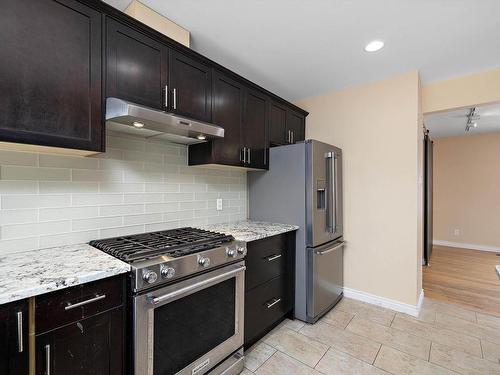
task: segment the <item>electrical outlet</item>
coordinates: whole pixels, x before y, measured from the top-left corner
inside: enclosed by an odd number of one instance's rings
[[[223,202],[222,198],[217,198],[216,203],[217,211],[222,211],[223,209]]]
[[[454,236],[460,236],[460,229],[454,229]]]

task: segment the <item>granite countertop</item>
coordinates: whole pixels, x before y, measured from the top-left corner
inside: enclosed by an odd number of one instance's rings
[[[296,225],[284,224],[247,220],[232,223],[212,224],[201,226],[200,229],[203,229],[232,235],[235,239],[240,241],[249,242],[296,230],[300,228]]]
[[[86,244],[65,246],[8,254],[0,256],[0,304],[6,303],[93,281],[128,272],[131,269],[129,265]]]

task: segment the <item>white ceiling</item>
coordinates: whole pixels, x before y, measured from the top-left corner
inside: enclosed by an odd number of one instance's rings
[[[142,2],[190,31],[192,38],[192,48],[253,81],[290,100],[294,100],[388,77],[392,75],[418,69],[424,82],[475,72],[500,66],[500,0],[241,0],[141,0]],[[387,46],[379,52],[370,54],[363,51],[365,44],[374,39],[383,39]],[[105,0],[122,9],[128,4],[128,0]]]
[[[468,132],[464,131],[468,120],[466,116],[469,112],[469,109],[464,109],[426,115],[424,118],[424,122],[426,126],[430,131],[431,138],[439,138],[455,136],[470,135],[495,132],[500,132],[500,104],[492,104],[494,105],[489,105],[477,107],[476,114],[479,114],[480,118],[476,121],[478,125],[477,128],[473,128]]]

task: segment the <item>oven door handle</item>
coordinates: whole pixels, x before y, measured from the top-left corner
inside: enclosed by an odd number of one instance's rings
[[[200,289],[209,284],[212,284],[222,280],[230,278],[232,276],[245,270],[246,266],[242,266],[227,272],[220,275],[215,276],[209,279],[202,281],[196,283],[167,294],[156,297],[152,296],[148,297],[148,302],[153,305],[156,305],[162,302],[193,291]]]

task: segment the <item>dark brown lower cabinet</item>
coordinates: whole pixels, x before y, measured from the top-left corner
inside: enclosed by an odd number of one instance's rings
[[[124,323],[125,319],[124,296],[124,276],[117,276],[40,296],[36,298],[35,319],[36,335],[35,339],[36,353],[36,375],[119,375],[124,373],[124,357],[125,344]]]
[[[244,344],[246,349],[260,339],[286,317],[292,314],[294,306],[294,288],[295,232],[291,232],[247,243],[247,253],[245,283],[246,288],[245,295],[245,323]]]
[[[28,343],[28,300],[22,300],[2,305],[0,305],[0,375],[28,375],[29,356]]]

